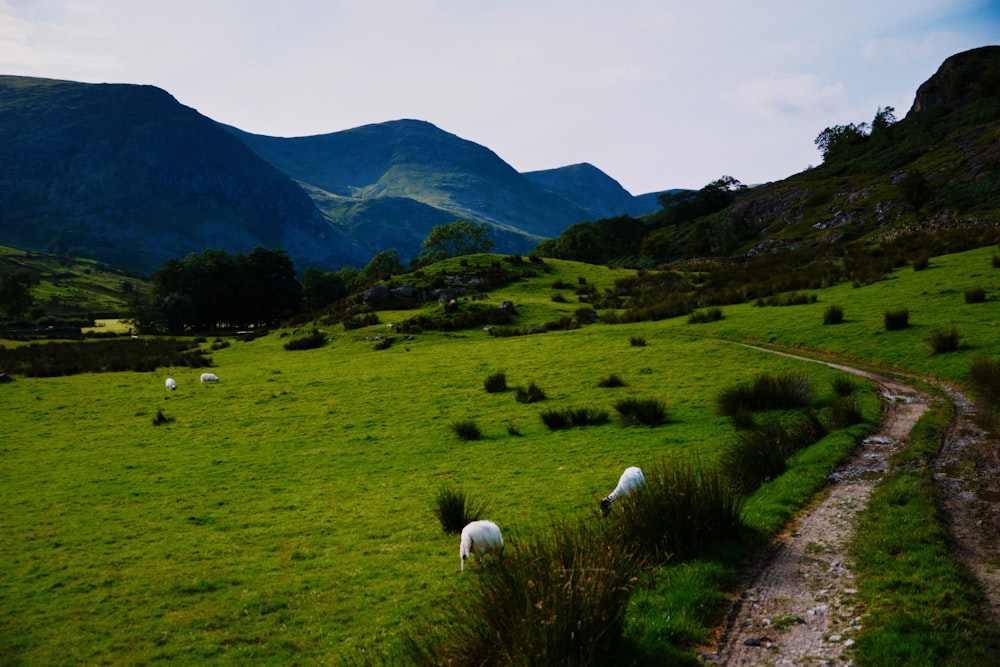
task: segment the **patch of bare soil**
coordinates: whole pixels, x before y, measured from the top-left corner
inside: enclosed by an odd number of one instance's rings
[[[736,598],[714,645],[702,652],[703,663],[714,665],[853,665],[849,649],[862,627],[864,612],[856,598],[854,576],[847,562],[847,550],[853,535],[856,514],[866,506],[869,496],[883,474],[889,455],[906,444],[909,433],[932,399],[901,380],[836,364],[827,364],[875,381],[888,407],[880,430],[864,440],[849,460],[831,475],[827,488],[774,543],[766,555],[747,568],[745,590]],[[1000,475],[1000,459],[995,442],[991,443],[984,432],[972,424],[967,400],[954,396],[965,411],[953,424],[938,460],[936,477],[943,492],[943,511],[960,561],[982,582],[994,618],[1000,623]]]

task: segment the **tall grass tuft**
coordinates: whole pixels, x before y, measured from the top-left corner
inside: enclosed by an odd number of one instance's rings
[[[540,415],[543,422],[550,430],[557,430],[580,426],[601,425],[606,423],[611,419],[605,410],[591,408],[569,408],[565,409],[544,411]]]
[[[721,467],[725,472],[732,488],[745,495],[751,495],[762,483],[775,479],[787,469],[787,460],[794,453],[818,440],[825,435],[826,430],[819,418],[810,410],[789,420],[770,419],[753,429],[738,433],[735,443],[723,454]]]
[[[721,308],[710,308],[705,311],[696,311],[690,314],[688,320],[688,324],[701,324],[714,322],[723,319],[723,314]]]
[[[622,379],[620,375],[613,373],[603,378],[599,381],[597,386],[601,388],[617,388],[626,386],[626,382]]]
[[[631,496],[619,499],[612,508],[605,529],[608,541],[634,553],[639,558],[653,562],[664,562],[670,559],[685,560],[700,555],[715,542],[738,537],[744,503],[743,497],[736,493],[718,470],[683,462],[669,464],[661,462],[645,471],[646,485]]]
[[[960,345],[962,335],[960,330],[957,327],[953,326],[947,329],[934,329],[931,334],[930,343],[933,355],[956,351]]]
[[[615,410],[619,413],[622,423],[628,426],[633,425],[658,426],[668,421],[668,415],[666,405],[662,400],[654,399],[647,399],[628,398],[617,401],[614,405]]]
[[[823,321],[824,325],[832,325],[841,324],[844,320],[844,311],[842,306],[836,305],[830,305],[824,312]]]
[[[826,424],[827,430],[834,431],[843,429],[863,421],[863,414],[860,401],[857,396],[851,395],[839,395],[830,402],[827,408],[827,412],[828,418]]]
[[[527,388],[522,387],[518,387],[515,393],[515,399],[521,403],[532,403],[539,402],[546,399],[546,396],[543,390],[535,383],[531,382]]]
[[[836,394],[839,396],[848,396],[854,394],[857,389],[857,386],[850,377],[843,375],[835,377],[831,382],[831,386]]]
[[[808,406],[814,396],[811,385],[806,375],[795,373],[772,374],[764,373],[757,376],[749,383],[743,383],[723,390],[716,398],[717,413],[722,416],[731,416],[744,412],[750,412],[762,410],[787,409]]]
[[[481,430],[476,421],[471,419],[451,423],[451,430],[463,441],[473,441],[482,439],[483,435]]]
[[[498,393],[506,391],[508,387],[506,375],[502,370],[489,375],[484,382],[484,387],[487,393]]]
[[[977,287],[966,290],[964,294],[964,299],[966,304],[984,303],[986,300],[986,293],[984,288],[980,287]]]
[[[908,309],[899,309],[891,311],[884,312],[884,326],[887,331],[900,330],[905,329],[909,324],[909,313]]]
[[[647,345],[647,341],[644,337],[638,336],[631,336],[630,339],[630,345],[634,347],[642,347]]]
[[[1000,407],[1000,361],[985,356],[981,356],[974,359],[969,369],[969,380],[972,385],[974,396],[979,403],[989,406],[994,410]]]
[[[484,502],[471,499],[462,489],[442,485],[432,505],[433,513],[440,523],[444,532],[448,534],[459,534],[468,523],[478,520],[486,511],[488,505]]]
[[[410,657],[415,664],[446,664],[458,667],[489,665],[576,665],[584,667],[612,664],[621,651],[626,607],[640,572],[640,563],[617,545],[606,542],[600,532],[592,527],[563,523],[554,525],[547,533],[518,542],[516,550],[508,549],[500,565],[477,571],[468,594],[453,599],[437,622],[434,634],[409,637]]]

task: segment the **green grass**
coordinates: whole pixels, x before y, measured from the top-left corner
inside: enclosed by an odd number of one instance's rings
[[[377,352],[364,337],[385,325],[347,332],[328,326],[329,343],[320,349],[288,352],[276,334],[212,352],[220,384],[201,387],[195,368],[18,380],[0,387],[0,414],[7,416],[0,454],[0,519],[5,538],[0,547],[0,653],[24,664],[90,663],[332,663],[359,659],[365,649],[388,652],[430,620],[434,608],[468,590],[475,573],[458,574],[458,539],[444,534],[430,506],[444,482],[486,501],[514,553],[521,539],[561,521],[598,520],[598,504],[626,466],[681,457],[715,466],[735,434],[730,420],[714,413],[718,392],[762,374],[807,373],[821,407],[834,399],[835,370],[746,348],[717,338],[748,339],[821,350],[961,383],[973,358],[1000,354],[995,309],[964,302],[964,291],[975,284],[995,294],[1000,276],[989,264],[995,248],[934,258],[926,271],[903,270],[872,286],[821,289],[816,303],[778,309],[730,306],[724,319],[691,327],[685,318],[494,339],[480,329],[444,334],[430,331]],[[677,655],[677,643],[699,642],[699,630],[718,623],[719,602],[737,564],[733,550],[652,575],[631,605],[625,635],[640,655]],[[833,466],[848,453],[867,426],[859,423],[793,455],[786,475],[761,487],[747,502],[743,516],[752,535],[773,535],[819,490]],[[501,367],[511,388],[540,383],[547,397],[544,410],[586,406],[609,411],[618,399],[659,397],[669,406],[670,422],[652,429],[605,426],[550,431],[539,418],[539,405],[519,403],[512,392],[487,393],[482,381]],[[572,313],[580,304],[551,302],[554,280],[609,287],[615,275],[586,265],[548,261],[553,270],[494,291],[487,301],[520,303],[518,323],[552,321],[561,307]],[[960,324],[965,346],[947,354],[931,355],[930,331]],[[886,333],[881,314],[902,306],[911,311],[910,328]],[[879,407],[870,385],[858,382],[862,413],[870,424]],[[450,424],[471,419],[482,429],[482,440],[459,441]],[[843,304],[850,317],[836,327],[824,326],[822,313],[829,303]],[[413,311],[379,312],[381,322],[399,322]],[[626,385],[610,391],[597,385],[613,374]],[[165,393],[163,377],[177,378],[178,391]],[[154,427],[158,412],[174,420]]]
[[[712,340],[670,341],[671,355],[656,353],[656,326],[640,325],[497,339],[477,331],[446,336],[427,335],[376,353],[360,333],[335,333],[323,349],[287,352],[276,334],[213,352],[219,384],[201,387],[196,369],[173,368],[151,373],[88,374],[50,379],[20,378],[0,391],[0,413],[16,416],[5,435],[0,483],[5,537],[1,551],[4,650],[29,664],[100,661],[240,662],[251,658],[283,664],[354,655],[367,644],[393,645],[401,628],[419,627],[429,610],[461,589],[456,539],[444,536],[429,507],[443,480],[451,480],[495,509],[490,518],[506,529],[525,534],[556,519],[597,515],[599,499],[612,489],[622,468],[676,453],[714,459],[731,426],[712,412],[712,397],[723,384],[746,377],[745,365],[780,373],[797,363]],[[622,396],[671,395],[671,423],[652,430],[606,426],[550,432],[538,418],[538,405],[518,403],[511,393],[483,392],[482,379],[500,364],[514,385],[544,376],[548,407],[606,406]],[[480,441],[459,442],[449,425],[472,418],[484,432]],[[612,392],[596,386],[610,372],[628,379],[629,386]],[[162,379],[169,374],[179,381],[177,392],[166,394]],[[635,349],[627,341],[640,333],[655,343]],[[175,421],[153,426],[158,410]],[[826,385],[835,372],[816,369]],[[523,437],[508,435],[513,423]]]
[[[868,505],[858,518],[859,529],[851,552],[856,564],[859,596],[869,614],[857,642],[857,660],[859,665],[996,665],[997,636],[982,617],[983,599],[970,574],[962,569],[949,555],[949,537],[937,517],[936,489],[933,480],[933,468],[929,463],[952,416],[946,404],[938,402],[923,418],[911,434],[912,445],[893,460],[894,466],[874,492]]]

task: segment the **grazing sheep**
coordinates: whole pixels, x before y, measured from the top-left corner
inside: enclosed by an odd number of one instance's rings
[[[392,331],[395,327],[395,323],[388,323],[386,326],[386,327],[388,331]]]
[[[607,496],[602,499],[600,503],[600,507],[603,515],[606,516],[609,514],[613,504],[618,498],[623,496],[627,497],[633,495],[637,490],[645,485],[646,481],[641,469],[637,467],[629,467],[623,472],[615,489]]]
[[[219,378],[215,374],[211,373],[202,373],[200,380],[202,384],[211,382],[214,383],[219,381]]]
[[[477,520],[466,525],[463,529],[461,535],[460,551],[461,569],[464,573],[465,560],[472,554],[477,558],[488,553],[495,553],[502,555],[504,545],[500,529],[495,523],[487,520]]]
[[[176,388],[176,381],[172,378],[168,377],[165,382],[166,390],[169,391],[174,391]]]

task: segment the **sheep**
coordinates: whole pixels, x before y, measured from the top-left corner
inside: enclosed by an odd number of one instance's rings
[[[396,326],[395,323],[388,323],[386,326],[387,330],[391,332],[395,327]]]
[[[486,520],[477,520],[466,525],[463,529],[461,535],[460,551],[461,569],[464,573],[465,560],[471,555],[475,555],[477,558],[488,553],[495,553],[502,555],[504,545],[500,529],[494,522]]]
[[[166,391],[174,391],[176,388],[176,381],[172,378],[168,377],[165,381]]]
[[[600,506],[603,516],[607,516],[610,512],[613,504],[618,498],[623,496],[627,497],[632,495],[640,488],[645,486],[646,481],[641,469],[633,466],[625,469],[621,476],[617,485],[614,490],[600,501]]]
[[[215,374],[211,373],[202,373],[200,380],[202,384],[211,382],[214,383],[219,381],[219,378]]]

